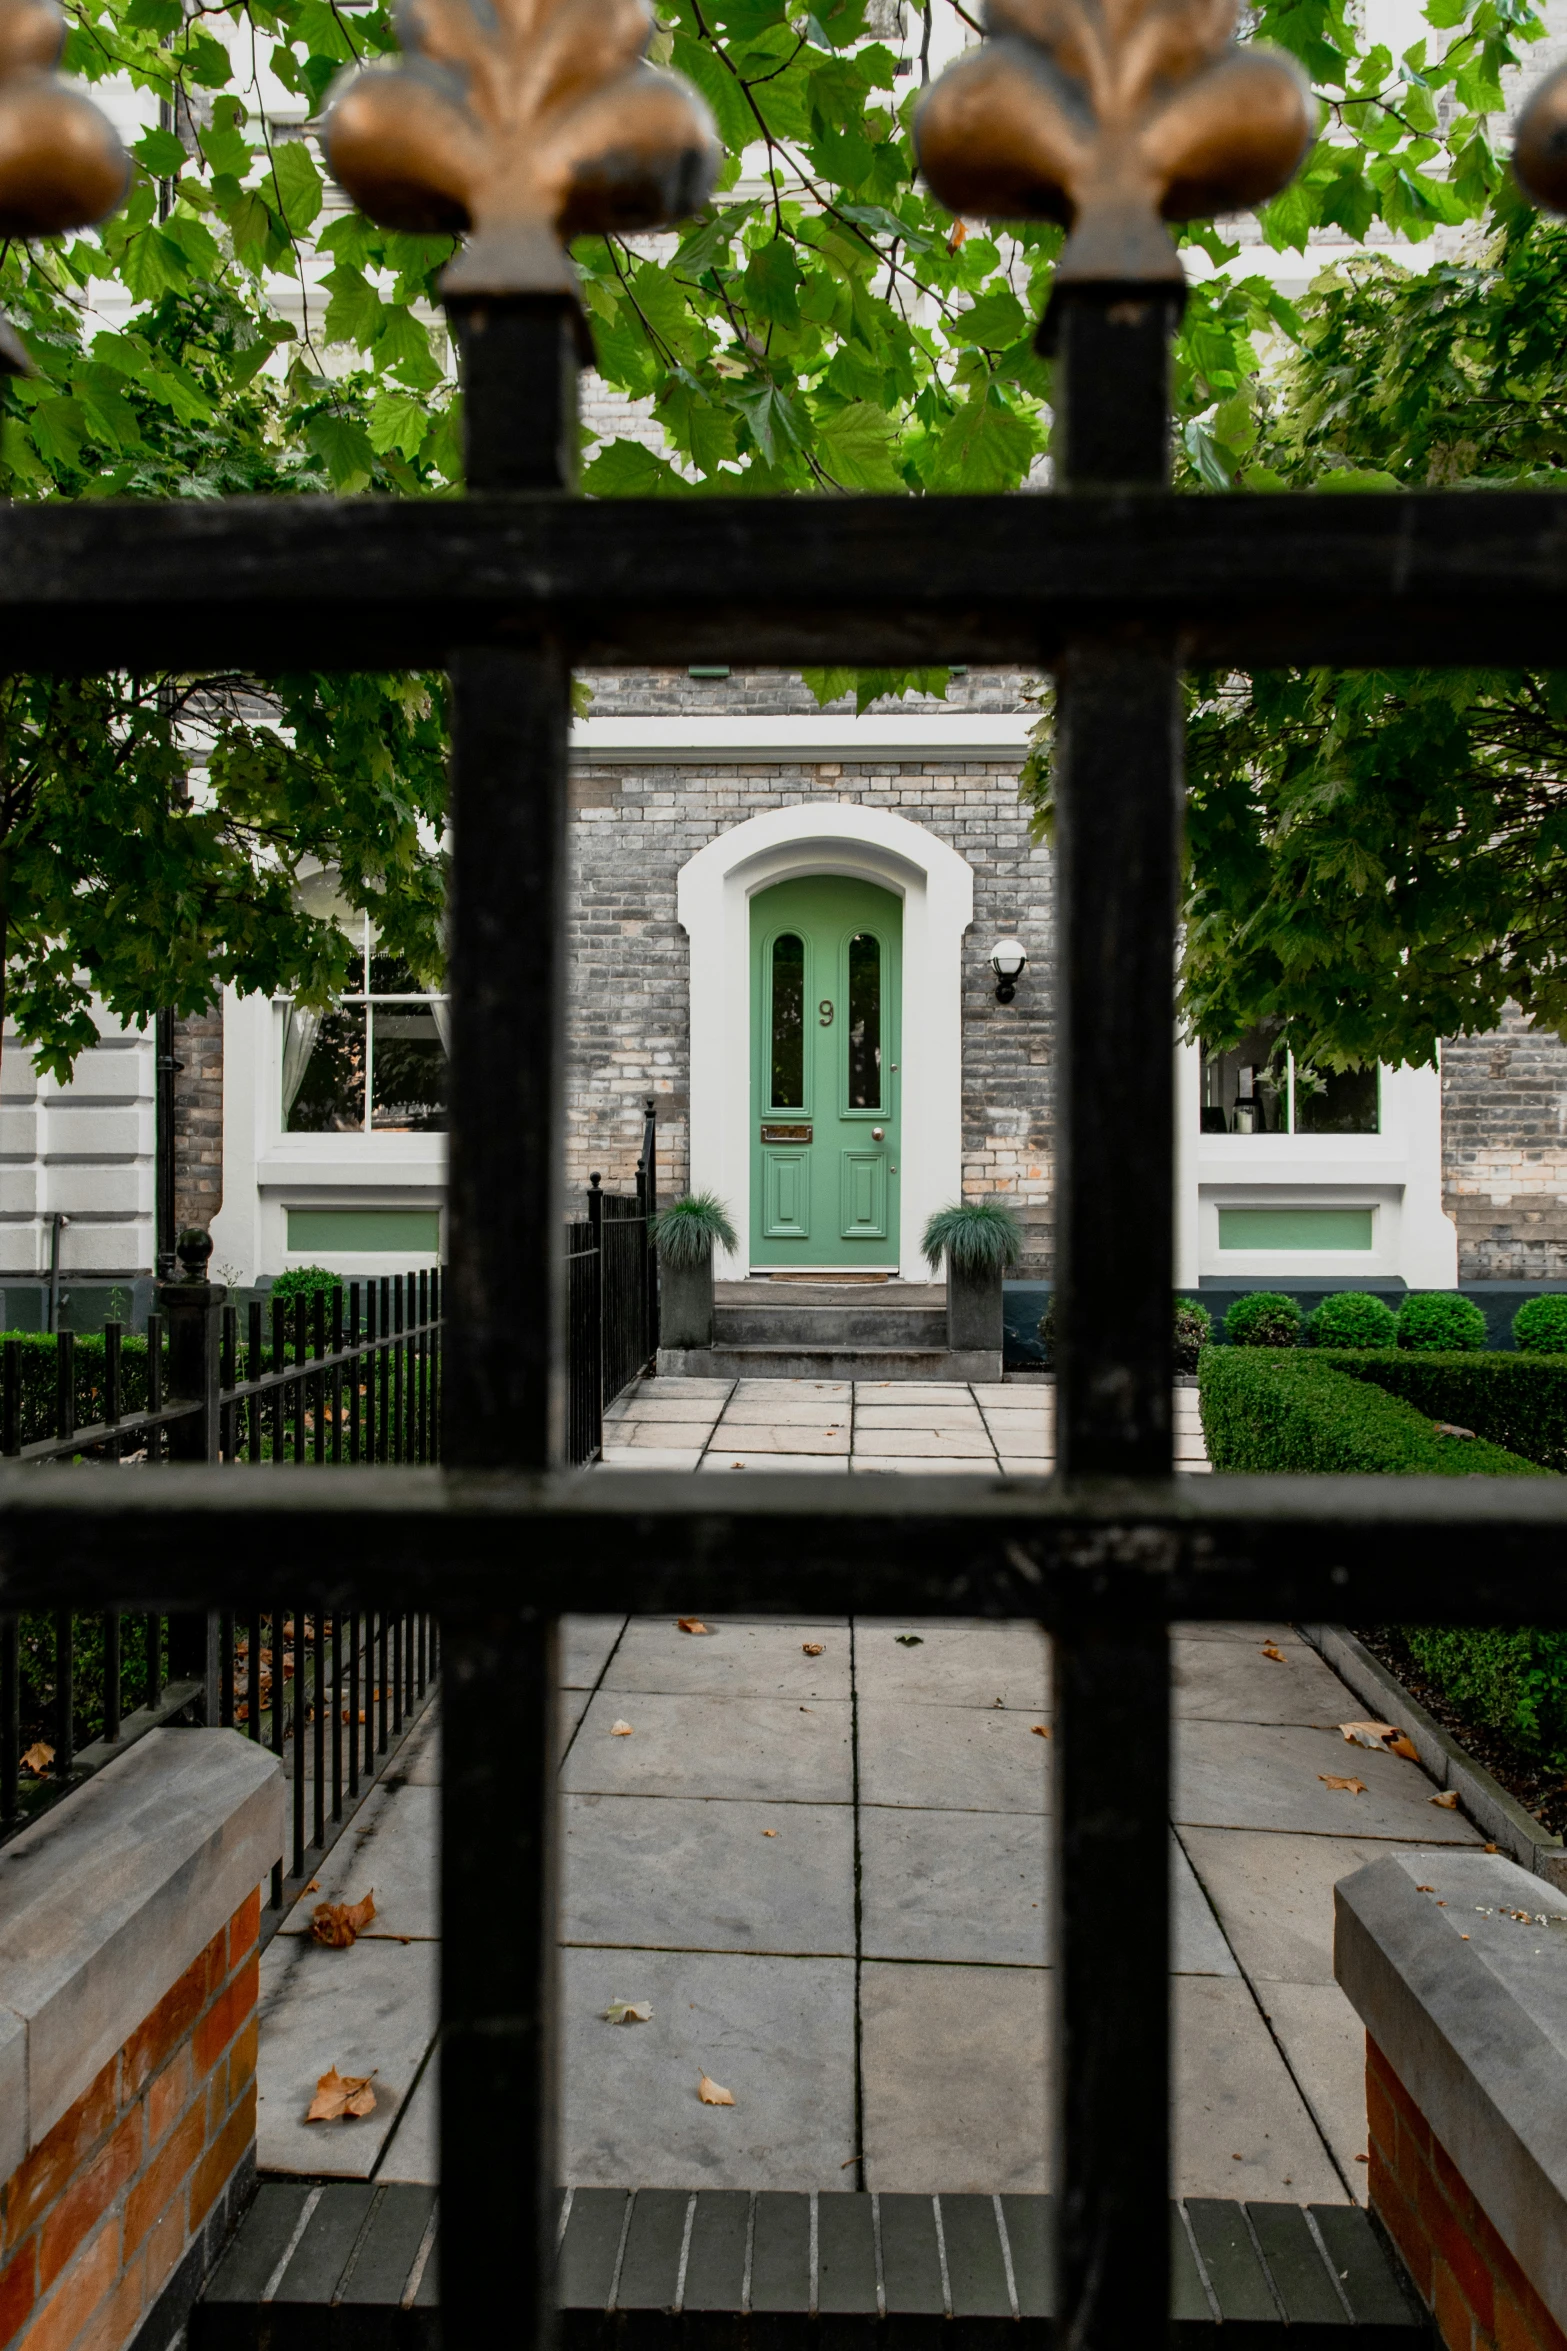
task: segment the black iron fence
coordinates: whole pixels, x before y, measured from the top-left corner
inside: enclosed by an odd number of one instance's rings
[[[601,1453],[604,1410],[654,1358],[658,1341],[657,1257],[651,1234],[656,1208],[656,1112],[652,1098],[647,1099],[634,1196],[605,1194],[598,1172],[590,1175],[586,1219],[568,1224],[566,1264],[566,1460],[573,1465],[589,1464]]]

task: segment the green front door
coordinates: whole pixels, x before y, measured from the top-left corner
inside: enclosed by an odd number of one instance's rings
[[[901,900],[873,884],[835,876],[814,876],[776,885],[751,901],[752,1049],[751,1266],[759,1268],[896,1270],[899,1257],[898,1217]]]

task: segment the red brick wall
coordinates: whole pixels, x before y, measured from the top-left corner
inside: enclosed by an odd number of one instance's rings
[[[252,1894],[0,2190],[0,2351],[119,2351],[128,2344],[254,2142],[255,2131],[259,1891]]]
[[[1420,2293],[1433,2312],[1446,2351],[1567,2351],[1567,2337],[1547,2310],[1376,2043],[1367,2035],[1367,2098],[1370,2134],[1370,2202],[1396,2243]]]

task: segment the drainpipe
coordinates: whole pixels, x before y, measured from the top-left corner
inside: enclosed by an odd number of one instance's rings
[[[174,1058],[174,1011],[166,1009],[155,1014],[156,1124],[155,1151],[155,1271],[160,1281],[174,1280],[178,1270],[176,1216],[175,1079],[183,1065]]]
[[[50,1334],[57,1334],[59,1329],[59,1299],[61,1232],[70,1221],[67,1215],[56,1211],[50,1218],[50,1255],[47,1310],[47,1329]]]

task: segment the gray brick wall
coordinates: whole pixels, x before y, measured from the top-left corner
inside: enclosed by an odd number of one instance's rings
[[[1567,1278],[1567,1048],[1555,1035],[1532,1030],[1513,1006],[1491,1035],[1450,1041],[1443,1048],[1443,1170],[1445,1205],[1458,1228],[1460,1280]]]
[[[768,668],[734,668],[726,678],[692,678],[686,670],[592,670],[582,673],[594,692],[590,716],[664,715],[820,715],[822,707],[799,675]],[[932,696],[882,697],[871,709],[890,712],[924,709],[998,713],[1027,710],[1040,683],[1039,673],[977,666],[951,679],[944,701]],[[847,692],[826,707],[834,714],[854,709],[854,695]]]
[[[210,1226],[222,1203],[223,1035],[221,1005],[216,1004],[200,1015],[176,1020],[174,1027],[174,1056],[179,1065],[175,1085],[175,1208],[177,1228]]]
[[[642,1096],[651,1091],[659,1101],[659,1188],[665,1200],[686,1184],[689,1146],[688,947],[676,917],[676,877],[681,866],[713,837],[768,810],[831,800],[888,809],[926,827],[968,860],[975,876],[975,915],[965,948],[963,1023],[963,1189],[971,1195],[999,1193],[1018,1206],[1028,1233],[1028,1271],[1048,1272],[1050,1258],[1052,1023],[1045,975],[1051,952],[1053,900],[1049,854],[1031,843],[1012,767],[992,765],[736,765],[638,767],[624,762],[580,769],[573,778],[574,932],[568,1118],[568,1182],[581,1187],[595,1168],[616,1190],[630,1188],[639,1149]],[[1012,1007],[998,1007],[985,958],[996,936],[1016,928],[1034,959]]]

